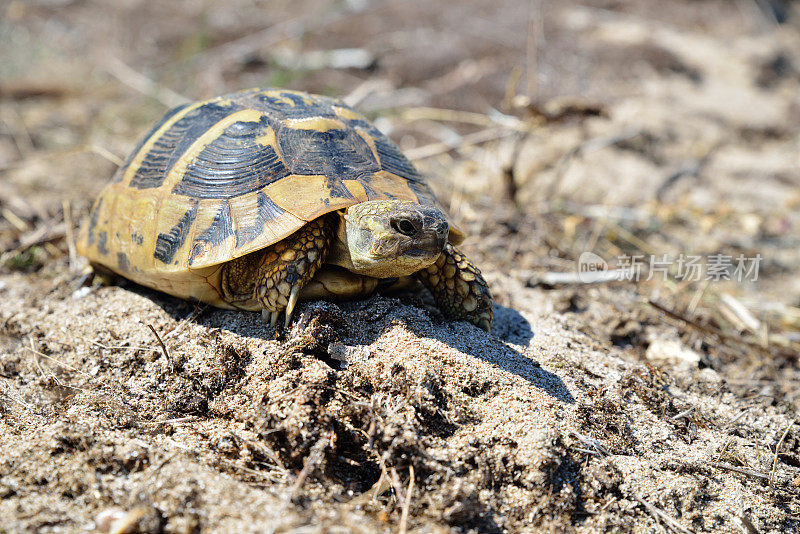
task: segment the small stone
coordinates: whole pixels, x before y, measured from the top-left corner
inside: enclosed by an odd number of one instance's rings
[[[87,296],[91,293],[91,287],[83,287],[78,289],[72,293],[72,299],[78,300],[79,299],[85,298]]]
[[[334,359],[340,362],[345,367],[353,363],[368,360],[371,355],[371,348],[367,345],[359,345],[349,346],[336,341],[329,344],[327,350],[329,355]]]
[[[650,361],[662,363],[668,363],[676,367],[689,370],[696,369],[701,357],[697,352],[685,346],[678,341],[674,340],[657,339],[651,343],[646,352],[645,357]]]
[[[98,514],[95,520],[96,529],[101,532],[109,532],[112,524],[122,519],[127,515],[126,511],[120,508],[111,508],[104,510]]]

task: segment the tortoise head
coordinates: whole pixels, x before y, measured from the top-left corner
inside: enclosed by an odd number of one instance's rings
[[[341,265],[356,273],[377,278],[389,278],[409,275],[433,264],[440,255],[448,239],[449,227],[444,212],[432,206],[424,206],[413,202],[397,200],[373,200],[353,205],[343,212],[337,239],[327,261]]]

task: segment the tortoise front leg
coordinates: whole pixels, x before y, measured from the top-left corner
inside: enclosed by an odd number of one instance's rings
[[[303,286],[311,279],[322,263],[333,235],[328,217],[322,217],[308,223],[294,234],[259,252],[250,254],[227,263],[223,268],[221,284],[225,298],[233,304],[247,300],[256,300],[262,305],[262,314],[265,320],[269,317],[271,327],[275,325],[281,312],[285,311],[285,327],[289,325],[293,311]]]
[[[488,287],[478,268],[471,263],[461,252],[449,243],[447,243],[442,254],[433,265],[416,273],[416,275],[432,294],[437,305],[445,315],[451,318],[470,322],[489,332],[491,327],[493,317],[492,296]]]

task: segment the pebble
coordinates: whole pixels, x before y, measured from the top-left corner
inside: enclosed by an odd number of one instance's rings
[[[72,293],[72,299],[78,300],[83,298],[87,296],[91,293],[92,288],[87,286],[88,287],[82,287],[78,289]]]

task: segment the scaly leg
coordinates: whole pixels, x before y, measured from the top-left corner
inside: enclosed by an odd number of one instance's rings
[[[454,319],[465,320],[474,324],[487,331],[491,331],[491,327],[493,316],[492,295],[479,269],[470,262],[459,250],[447,243],[441,255],[433,265],[416,273],[416,275],[432,294],[437,305],[443,312],[447,316]]]
[[[256,300],[261,304],[263,319],[269,318],[271,326],[275,325],[281,312],[285,311],[285,326],[288,326],[301,289],[312,277],[322,263],[332,235],[329,218],[322,217],[309,223],[289,237],[261,251],[244,256],[227,263],[223,268],[221,283],[224,297],[234,305],[238,302]]]

